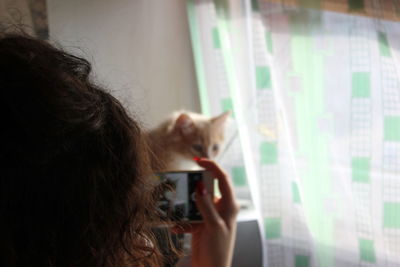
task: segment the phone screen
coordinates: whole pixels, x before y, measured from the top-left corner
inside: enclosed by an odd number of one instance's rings
[[[207,171],[183,171],[181,172],[169,172],[159,173],[155,174],[159,177],[159,195],[158,208],[161,216],[176,221],[201,221],[202,219],[200,212],[199,212],[195,203],[197,182],[202,181],[207,190],[212,193],[213,189],[211,177]]]

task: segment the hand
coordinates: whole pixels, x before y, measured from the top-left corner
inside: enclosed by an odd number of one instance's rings
[[[192,233],[192,246],[191,267],[227,267],[231,266],[236,233],[236,218],[239,210],[239,206],[236,202],[231,182],[226,173],[214,162],[206,159],[199,159],[198,162],[199,165],[212,173],[214,177],[218,179],[219,187],[222,197],[215,203],[202,184],[199,184],[196,191],[196,204],[203,218],[203,223],[199,224],[192,224],[188,226],[176,227],[172,230],[176,232],[181,232],[183,231]]]

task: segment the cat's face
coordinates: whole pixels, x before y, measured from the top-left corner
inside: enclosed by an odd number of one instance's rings
[[[175,122],[174,129],[174,134],[178,135],[180,140],[175,148],[180,154],[190,159],[196,157],[209,158],[211,159],[216,157],[220,152],[224,137],[225,123],[229,116],[230,112],[226,112],[218,116],[208,119],[190,116],[190,115],[183,113],[179,115]]]

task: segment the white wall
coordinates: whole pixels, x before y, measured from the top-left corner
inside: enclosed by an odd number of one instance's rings
[[[83,55],[94,64],[94,72],[101,83],[111,89],[118,98],[148,126],[152,126],[163,119],[172,111],[182,108],[199,111],[199,99],[197,91],[186,12],[185,0],[47,0],[48,4],[49,27],[51,39],[55,40],[68,49]]]

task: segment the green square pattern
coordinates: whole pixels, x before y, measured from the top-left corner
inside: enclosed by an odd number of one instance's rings
[[[231,171],[232,173],[232,177],[234,185],[238,187],[242,187],[247,185],[247,182],[245,168],[242,166],[235,166],[237,167],[232,167]]]
[[[352,181],[357,182],[364,183],[368,183],[370,180],[370,159],[365,157],[353,157],[352,160]]]
[[[361,260],[366,262],[375,263],[376,261],[374,246],[374,242],[371,240],[363,239],[359,239],[359,252],[360,258]]]
[[[251,3],[252,9],[254,12],[258,12],[259,10],[259,5],[258,0],[251,0]]]
[[[400,229],[400,202],[386,202],[384,203],[383,218],[383,226],[386,228],[391,228]]]
[[[230,98],[224,98],[221,100],[221,104],[223,112],[227,111],[231,111],[231,116],[234,117],[233,104],[232,99]]]
[[[310,265],[310,257],[306,255],[295,255],[295,267],[309,267]]]
[[[364,10],[365,6],[364,4],[364,0],[349,0],[348,2],[349,6],[349,10],[352,11],[360,11]]]
[[[400,142],[400,116],[386,116],[384,120],[384,139],[387,141],[391,141]]]
[[[370,97],[370,73],[368,72],[354,72],[352,75],[352,97],[357,98],[366,98]]]
[[[321,5],[322,1],[320,0],[298,0],[298,2],[302,8],[303,7],[306,8],[321,9]]]
[[[297,204],[301,203],[300,193],[299,190],[298,186],[296,182],[292,182],[292,199],[294,203],[299,203]]]
[[[265,36],[266,40],[267,49],[270,54],[272,54],[273,50],[272,36],[271,32],[266,32]]]
[[[221,44],[220,39],[219,32],[217,27],[215,27],[212,29],[212,33],[213,45],[215,49],[219,49],[221,48]]]
[[[381,56],[386,57],[391,57],[391,54],[389,45],[386,34],[382,32],[378,32],[378,36],[379,48]]]
[[[277,148],[277,143],[266,142],[262,142],[260,146],[260,152],[261,160],[260,158],[261,164],[276,164],[277,162],[278,153]]]
[[[270,68],[267,66],[257,66],[256,69],[256,85],[257,89],[271,89],[271,79]]]
[[[266,239],[276,239],[281,237],[281,219],[279,218],[266,218],[264,219],[264,223]]]

